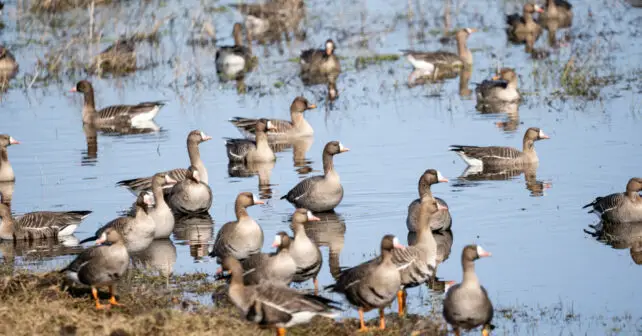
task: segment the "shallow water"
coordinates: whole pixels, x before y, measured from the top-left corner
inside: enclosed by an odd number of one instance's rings
[[[322,171],[320,155],[325,142],[338,139],[352,151],[334,157],[346,194],[335,214],[311,229],[322,244],[324,263],[319,283],[331,284],[329,249],[337,253],[340,266],[354,265],[377,254],[380,238],[390,232],[406,240],[406,206],[417,197],[417,180],[426,168],[437,168],[451,182],[433,186],[433,194],[447,201],[453,217],[453,243],[449,258],[438,269],[439,278],[461,280],[460,254],[464,245],[478,242],[494,256],[477,262],[477,273],[496,307],[568,307],[581,316],[619,316],[630,314],[638,322],[642,268],[634,263],[627,247],[610,248],[583,231],[598,220],[580,208],[597,196],[623,190],[628,178],[638,175],[641,119],[639,23],[641,11],[623,2],[586,1],[574,3],[575,18],[570,45],[554,51],[548,60],[534,61],[519,47],[505,43],[502,14],[522,7],[518,3],[480,0],[451,4],[451,28],[469,26],[482,29],[468,39],[476,63],[468,87],[492,75],[497,64],[514,67],[520,75],[520,90],[526,95],[517,115],[482,115],[475,111],[475,99],[459,96],[459,79],[409,88],[405,84],[412,67],[403,59],[355,69],[355,57],[410,48],[432,50],[444,47],[437,41],[443,29],[443,3],[413,3],[413,19],[408,23],[407,2],[361,1],[308,1],[307,38],[304,42],[293,40],[281,56],[276,47],[254,47],[260,66],[246,77],[247,94],[238,94],[235,82],[219,83],[214,72],[214,48],[187,47],[193,21],[212,21],[223,44],[230,44],[231,23],[242,18],[235,11],[203,12],[199,1],[152,2],[142,7],[96,7],[96,22],[114,24],[116,28],[102,31],[110,38],[150,26],[152,11],[158,18],[175,13],[175,19],[163,26],[158,47],[141,44],[138,63],[152,63],[156,66],[126,77],[92,78],[98,106],[156,100],[168,101],[155,120],[162,130],[147,134],[116,136],[97,133],[97,152],[90,150],[80,117],[83,97],[67,92],[82,75],[63,76],[61,80],[25,88],[38,69],[35,62],[48,48],[31,40],[54,40],[52,30],[29,16],[19,19],[14,1],[6,2],[1,39],[15,54],[21,66],[19,76],[0,102],[1,132],[8,133],[23,143],[8,149],[17,178],[11,208],[17,213],[46,209],[94,210],[75,235],[81,240],[131,206],[133,196],[114,182],[188,165],[185,138],[190,129],[200,129],[215,139],[200,146],[215,197],[210,218],[193,218],[178,225],[172,240],[153,245],[175,272],[215,271],[217,264],[207,256],[209,242],[223,223],[234,219],[233,205],[236,194],[248,190],[269,198],[266,205],[250,208],[249,213],[264,227],[267,251],[274,233],[287,229],[293,206],[278,199],[302,178]],[[320,107],[305,114],[315,131],[313,142],[299,144],[305,153],[294,161],[291,149],[279,153],[269,176],[269,190],[259,188],[258,177],[230,177],[222,138],[241,136],[227,120],[235,116],[288,118],[288,107],[295,95],[303,95]],[[473,181],[459,178],[466,166],[447,146],[454,144],[520,146],[524,131],[531,126],[541,127],[552,139],[535,143],[541,161],[534,177],[522,174],[500,181]],[[337,83],[341,97],[332,103],[327,100],[325,86],[304,87],[298,77],[298,64],[291,61],[303,48],[320,47],[329,36],[336,41],[344,70]],[[552,96],[560,90],[559,75],[573,51],[588,52],[603,74],[625,77],[603,89],[598,100]],[[5,259],[38,270],[57,268],[73,258],[69,255],[51,257],[32,246],[20,252],[2,244],[0,251]],[[543,319],[534,332],[527,321],[498,323],[497,334],[536,334],[559,333],[554,322]],[[430,296],[442,296],[423,287],[410,290],[410,313],[430,311]],[[608,326],[588,324],[566,328],[566,332],[603,335]],[[88,12],[83,9],[63,15],[84,31]],[[56,248],[52,255],[73,253],[74,248]],[[505,130],[495,124],[506,120],[514,122]],[[109,44],[104,43],[90,49],[97,53]],[[547,48],[545,33],[537,47]],[[345,316],[355,316],[355,310],[346,310]],[[301,174],[301,166],[313,169]]]

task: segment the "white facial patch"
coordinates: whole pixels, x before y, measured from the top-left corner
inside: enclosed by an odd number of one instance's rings
[[[272,128],[272,124],[271,121],[268,120],[267,123],[267,127],[268,129]]]
[[[326,49],[328,49],[332,50],[333,48],[334,47],[332,42],[326,42]]]
[[[207,137],[203,131],[201,131],[200,134],[202,138],[206,138]]]
[[[144,203],[148,204],[149,205],[153,203],[153,198],[149,193],[145,193],[145,196],[144,194],[143,199]]]
[[[308,210],[307,213],[307,219],[310,220],[314,217],[313,216],[312,212]]]
[[[444,179],[443,175],[438,171],[437,172],[437,176],[438,180],[440,180]]]
[[[344,146],[340,141],[339,143],[339,150],[342,151],[346,148]]]
[[[473,31],[469,28],[467,28],[465,29],[468,34],[471,34],[472,32]]]
[[[393,244],[394,246],[398,246],[400,244],[398,239],[399,238],[395,237],[393,239]]]
[[[486,251],[479,245],[477,245],[477,254],[480,256],[484,255],[485,253],[486,255]]]
[[[539,132],[539,137],[544,137],[546,136],[542,129],[540,129]]]
[[[252,194],[253,203],[257,203],[259,200],[259,198],[254,194]]]
[[[280,246],[282,242],[281,236],[280,235],[276,235],[274,239],[273,246]]]

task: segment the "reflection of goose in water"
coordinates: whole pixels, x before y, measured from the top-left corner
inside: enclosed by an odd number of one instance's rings
[[[85,134],[87,149],[81,152],[82,156],[81,161],[83,166],[96,165],[98,154],[98,132],[100,131],[102,136],[113,136],[136,135],[163,132],[158,124],[153,121],[138,122],[135,126],[130,124],[117,125],[107,125],[103,127],[97,127],[92,124],[87,123],[83,124],[83,130]]]
[[[228,162],[228,173],[230,177],[245,178],[254,176],[258,176],[258,187],[261,200],[262,199],[271,199],[273,193],[271,187],[270,182],[271,172],[276,162],[249,163],[235,162]]]
[[[637,265],[642,265],[642,222],[614,223],[601,221],[601,222],[595,225],[588,226],[595,231],[591,232],[585,229],[584,231],[605,244],[610,246],[614,249],[624,249],[628,248],[632,259]]]
[[[279,152],[283,152],[291,148],[292,150],[294,167],[297,167],[297,171],[301,174],[306,174],[312,171],[311,164],[314,162],[309,159],[306,156],[314,141],[314,137],[301,137],[299,138],[293,139],[285,141],[281,141],[270,143],[270,146],[275,153]]]
[[[451,230],[447,230],[445,231],[433,231],[432,233],[435,240],[437,244],[437,256],[436,260],[438,265],[446,261],[449,257],[453,243],[453,235]],[[408,246],[412,246],[415,245],[416,239],[416,232],[408,232],[407,238]]]
[[[13,194],[14,192],[15,182],[13,181],[9,181],[5,182],[0,182],[0,193],[1,203],[6,205],[11,208],[11,203]]]
[[[181,217],[176,219],[176,222],[174,230],[174,236],[175,240],[184,241],[178,244],[186,244],[190,246],[190,254],[196,262],[209,254],[208,250],[212,244],[214,228],[214,221],[209,213],[203,213],[201,214]]]
[[[58,239],[43,239],[28,241],[20,241],[0,240],[0,252],[5,263],[13,265],[16,257],[21,257],[21,262],[41,262],[61,256],[80,254],[83,250],[82,246],[78,246],[78,240],[73,236],[61,237]]]
[[[305,230],[308,237],[319,247],[327,246],[329,250],[329,265],[331,274],[335,280],[340,273],[339,256],[344,246],[346,226],[344,218],[341,214],[333,213],[319,213],[315,215],[321,220],[314,222],[308,222],[305,226]]]
[[[147,270],[158,271],[161,276],[168,276],[172,274],[177,255],[176,252],[176,248],[172,241],[168,239],[157,239],[152,242],[148,248],[140,252],[131,254],[132,263],[134,267],[143,270]]]
[[[552,187],[552,182],[538,180],[536,175],[538,164],[521,167],[500,167],[484,166],[481,172],[473,167],[468,167],[458,179],[458,182],[453,185],[458,186],[473,186],[477,185],[479,181],[494,181],[509,180],[517,177],[523,173],[524,174],[526,189],[530,191],[532,196],[544,196],[545,190]]]

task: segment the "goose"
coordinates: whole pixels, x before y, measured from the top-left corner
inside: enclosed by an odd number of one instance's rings
[[[126,248],[129,253],[136,253],[144,250],[150,245],[154,238],[155,224],[153,220],[148,213],[148,205],[153,204],[153,198],[148,192],[139,194],[136,203],[136,211],[135,216],[127,216],[119,217],[109,222],[98,229],[94,235],[85,239],[80,242],[81,244],[99,239],[104,232],[110,228],[114,228],[123,237]]]
[[[111,297],[109,301],[110,305],[120,305],[115,298],[114,284],[124,275],[129,265],[129,255],[122,236],[116,228],[106,228],[96,241],[97,246],[90,247],[77,256],[69,265],[60,271],[64,275],[73,282],[91,287],[96,309],[103,309],[109,307],[101,304],[98,295],[98,287],[108,286]]]
[[[105,71],[109,71],[119,73],[131,72],[136,70],[136,63],[135,42],[134,38],[120,38],[95,57],[94,56],[93,65],[94,69],[100,72]]]
[[[562,28],[571,26],[573,17],[572,6],[568,1],[564,0],[547,0],[546,6],[543,12],[539,16],[539,23],[543,26],[547,26],[553,24],[557,27]]]
[[[296,265],[296,272],[292,281],[299,283],[307,281],[309,279],[313,279],[315,294],[318,294],[318,281],[317,277],[322,265],[322,255],[319,248],[308,236],[305,229],[305,222],[315,222],[320,221],[320,218],[316,217],[308,209],[296,209],[292,217],[291,227],[294,233],[294,239],[290,245],[290,253]]]
[[[53,238],[64,237],[73,235],[78,226],[93,211],[66,211],[60,212],[42,211],[27,213],[15,219],[12,216],[10,208],[7,205],[0,203],[0,239],[7,240],[31,240]]]
[[[240,23],[234,23],[233,30],[234,46],[222,46],[217,49],[215,59],[217,72],[224,75],[229,78],[233,78],[246,71],[250,66],[252,55],[251,48],[250,50],[251,44],[248,44],[248,47],[243,46],[242,39],[242,27]]]
[[[297,207],[301,208],[305,208],[314,212],[323,212],[333,210],[341,201],[344,193],[338,173],[335,171],[333,163],[333,156],[350,150],[344,146],[340,141],[331,141],[326,144],[323,151],[323,159],[324,175],[310,177],[305,179],[300,182],[285,195],[280,198],[285,199]]]
[[[92,84],[86,80],[81,80],[69,91],[83,93],[84,97],[84,103],[82,111],[82,117],[83,123],[92,124],[97,127],[113,124],[134,124],[149,122],[156,116],[165,103],[160,101],[145,102],[134,105],[113,105],[96,110],[94,99],[94,90]]]
[[[226,142],[227,155],[230,162],[256,163],[267,162],[272,162],[276,160],[276,156],[268,144],[268,137],[266,133],[269,130],[273,130],[275,129],[269,120],[265,119],[259,119],[255,124],[256,136],[255,141],[247,139],[227,139]]]
[[[196,214],[206,212],[210,209],[213,199],[211,188],[201,180],[199,171],[194,166],[190,166],[185,179],[175,184],[171,189],[168,195],[168,203],[171,209],[176,212],[182,214]]]
[[[460,336],[460,329],[469,330],[477,327],[483,325],[482,332],[484,336],[489,336],[490,323],[493,317],[493,307],[486,290],[479,282],[474,267],[474,261],[480,258],[491,256],[491,253],[486,251],[479,245],[468,245],[463,248],[461,261],[463,270],[463,282],[450,286],[445,295],[443,306],[443,315],[446,321],[453,327],[455,335]]]
[[[284,139],[296,137],[313,136],[313,130],[310,124],[304,119],[304,112],[308,110],[317,108],[315,104],[310,104],[306,98],[299,96],[295,98],[290,107],[290,111],[291,121],[276,119],[269,119],[270,123],[274,126],[274,129],[267,132],[268,138],[270,140]],[[253,139],[255,136],[255,127],[258,120],[250,118],[235,117],[229,120],[246,138]]]
[[[364,313],[372,309],[378,308],[380,321],[379,326],[380,329],[385,329],[384,308],[394,300],[395,296],[401,285],[401,278],[399,268],[393,261],[393,250],[403,248],[396,237],[392,235],[385,235],[381,242],[381,255],[373,260],[367,261],[357,266],[341,271],[336,283],[325,288],[331,291],[344,294],[349,302],[358,308],[360,320],[360,327],[359,331],[363,332],[368,330],[364,321]]]
[[[19,66],[15,59],[14,55],[6,48],[0,45],[0,78],[7,79],[11,78],[18,72]]]
[[[502,68],[497,75],[492,78],[492,80],[485,80],[476,87],[477,101],[512,103],[521,101],[521,96],[517,89],[518,83],[518,78],[514,69],[508,68]]]
[[[171,178],[169,174],[163,173],[158,173],[153,176],[152,183],[152,192],[154,197],[155,203],[154,207],[148,211],[149,216],[153,219],[155,226],[154,235],[154,239],[162,239],[169,238],[175,226],[175,219],[171,209],[165,200],[163,188],[166,187],[172,187],[178,182]]]
[[[14,138],[6,134],[1,134],[0,137],[0,182],[11,182],[15,181],[14,171],[9,161],[8,156],[8,152],[7,147],[13,145],[20,144],[20,142]]]
[[[191,166],[194,166],[198,170],[200,179],[203,183],[208,184],[208,172],[201,158],[198,145],[212,139],[212,137],[199,130],[192,130],[187,137],[187,150]],[[117,186],[121,186],[127,188],[136,195],[137,195],[141,192],[150,190],[152,186],[152,176],[124,180],[117,182]],[[189,169],[181,168],[173,169],[162,173],[169,175],[174,180],[179,182],[185,179]]]
[[[434,169],[428,169],[421,176],[418,183],[418,189],[420,198],[413,200],[408,207],[408,213],[406,221],[408,231],[412,232],[416,231],[421,203],[425,200],[431,201],[434,198],[445,210],[437,213],[433,216],[429,216],[430,226],[433,231],[449,230],[452,224],[452,218],[447,208],[448,206],[446,202],[442,199],[437,197],[433,197],[431,190],[431,185],[449,181],[440,172]]]
[[[223,225],[217,234],[212,251],[209,256],[215,257],[220,261],[227,256],[232,256],[237,259],[242,260],[247,259],[251,254],[259,253],[263,243],[264,237],[262,228],[257,222],[248,215],[246,208],[258,204],[265,204],[250,192],[242,192],[237,197],[235,203],[235,212],[237,220]]]
[[[544,139],[549,139],[549,136],[544,133],[541,129],[534,127],[530,127],[525,133],[523,140],[523,151],[510,147],[489,146],[491,147],[452,145],[450,149],[456,153],[470,166],[480,167],[515,166],[534,164],[538,163],[538,158],[534,148],[534,142]]]
[[[517,13],[506,16],[506,22],[508,25],[506,32],[509,40],[516,43],[523,43],[529,41],[535,42],[540,36],[542,32],[542,28],[533,18],[533,13],[544,13],[543,9],[537,4],[528,3],[523,5],[523,15],[521,16]]]
[[[477,29],[471,28],[465,28],[458,31],[456,35],[457,45],[457,54],[447,51],[425,52],[410,50],[403,50],[401,51],[415,69],[421,71],[421,76],[432,75],[437,78],[439,70],[435,70],[442,67],[445,71],[451,68],[464,67],[470,67],[473,63],[473,58],[471,53],[467,46],[467,39],[469,35],[477,31]],[[409,78],[409,81],[413,80],[416,75],[412,78]]]
[[[222,268],[231,274],[231,281],[228,290],[228,296],[232,302],[239,310],[244,318],[263,326],[277,328],[277,336],[286,336],[286,329],[295,325],[309,322],[315,315],[330,318],[336,318],[336,311],[340,310],[338,303],[320,296],[305,294],[284,286],[267,282],[262,282],[256,285],[246,286],[243,282],[243,269],[240,262],[231,256],[223,258]]]
[[[332,39],[328,39],[325,43],[325,49],[310,49],[302,51],[300,55],[300,60],[301,72],[305,74],[320,75],[338,75],[341,71],[340,61],[334,52],[336,48],[334,41]]]
[[[625,192],[620,193],[616,193],[601,197],[598,197],[592,202],[582,207],[586,208],[593,207],[588,213],[594,213],[601,217],[604,221],[617,223],[634,222],[642,221],[642,199],[639,194],[642,189],[642,178],[633,177],[628,181]]]

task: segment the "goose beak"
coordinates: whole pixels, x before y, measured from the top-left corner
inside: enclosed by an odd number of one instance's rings
[[[539,13],[543,13],[544,11],[542,7],[538,5],[535,5],[535,11]]]
[[[493,79],[495,81],[500,79],[500,76],[498,75],[496,75],[492,77],[492,81]]]
[[[168,175],[165,175],[165,184],[170,185],[176,184],[177,182],[178,181],[174,179]]]
[[[73,88],[68,91],[70,92],[77,92],[77,91],[76,87],[73,87]]]
[[[96,245],[100,245],[104,243],[105,243],[106,239],[107,241],[106,233],[103,232],[101,235],[95,242]]]
[[[310,221],[320,221],[320,218],[315,216],[309,211],[308,210],[307,216],[307,220]]]
[[[317,106],[315,104],[311,104],[307,106],[307,109],[315,109]]]
[[[438,202],[437,203],[437,210],[448,210],[448,207]]]
[[[10,141],[9,139],[10,144],[14,145],[15,144],[20,144],[20,142],[12,137],[10,137]]]
[[[542,139],[549,139],[551,138],[547,135],[541,130],[540,130],[539,134],[539,138]]]

